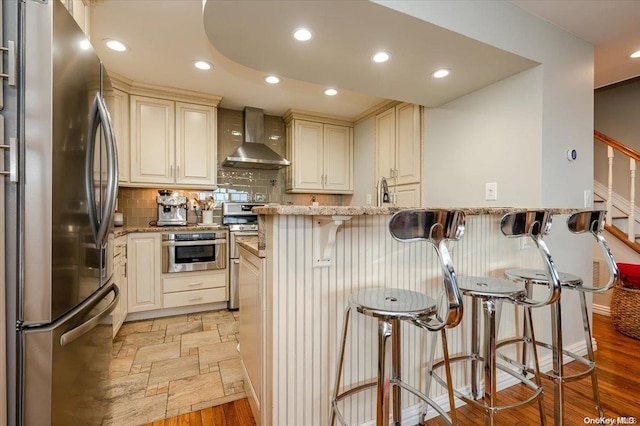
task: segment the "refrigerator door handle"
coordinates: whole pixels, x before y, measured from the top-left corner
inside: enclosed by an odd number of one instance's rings
[[[57,328],[74,319],[85,316],[99,304],[111,291],[115,292],[114,302],[110,303],[108,307],[104,310],[114,310],[119,298],[119,289],[116,284],[112,282],[111,284],[102,287],[91,296],[85,300],[82,304],[78,305],[59,318],[49,323],[41,324],[27,325],[21,326],[20,330],[27,334],[31,333],[50,332]]]
[[[87,152],[85,180],[86,178],[87,197],[89,201],[89,217],[92,231],[95,241],[96,247],[103,247],[115,210],[115,204],[117,199],[118,171],[116,143],[109,114],[101,94],[97,92],[90,112],[89,141]],[[107,159],[107,185],[101,218],[96,212],[95,193],[93,170],[96,141],[96,132],[99,124],[105,140]]]
[[[67,345],[88,332],[98,325],[102,320],[114,311],[119,301],[120,297],[119,289],[115,283],[108,286],[108,290],[105,296],[112,291],[115,293],[114,298],[108,306],[99,313],[76,327],[64,333],[60,338],[60,345],[63,346]],[[100,301],[104,299],[103,297]]]
[[[119,172],[118,168],[117,147],[110,115],[103,97],[98,93],[96,97],[98,98],[98,111],[102,130],[106,140],[107,164],[107,179],[106,200],[103,212],[103,217],[98,234],[100,245],[106,244],[107,235],[112,224],[116,206],[118,186],[118,178]]]

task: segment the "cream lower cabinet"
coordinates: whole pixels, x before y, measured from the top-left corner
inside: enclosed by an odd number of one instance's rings
[[[298,119],[292,119],[285,116],[287,123],[287,150],[291,165],[287,169],[286,192],[308,192],[346,194],[353,193],[353,128],[348,126]]]
[[[163,304],[163,308],[169,308],[196,305],[208,303],[223,302],[228,300],[227,293],[227,269],[223,270],[196,272],[186,272],[175,274],[163,274],[162,278]]]
[[[128,313],[128,291],[127,268],[127,236],[121,236],[114,239],[114,251],[113,268],[114,266],[113,278],[114,282],[118,287],[120,291],[120,299],[116,308],[112,313],[113,335],[114,338],[125,320]]]
[[[240,318],[239,323],[239,330],[240,356],[247,380],[246,387],[251,407],[257,424],[262,424],[260,415],[262,394],[263,376],[262,358],[265,352],[264,348],[263,329],[265,321],[264,316],[264,306],[262,286],[264,282],[264,258],[260,258],[242,247],[239,247],[239,277],[238,282]]]
[[[392,200],[394,205],[398,207],[421,207],[421,184],[410,184],[408,185],[397,185],[391,188],[390,188]]]
[[[217,129],[216,125],[217,109],[213,107],[142,96],[131,95],[130,100],[130,138],[131,184],[145,184],[210,188],[216,183],[216,175]]]
[[[127,244],[128,276],[128,312],[139,312],[153,310],[162,308],[161,273],[161,233],[134,233],[128,235]]]

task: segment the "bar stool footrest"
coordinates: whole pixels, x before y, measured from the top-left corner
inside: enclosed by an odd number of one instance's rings
[[[576,373],[570,374],[566,374],[562,377],[559,376],[552,373],[540,371],[540,376],[554,382],[570,382],[580,380],[592,374],[595,368],[595,362],[588,360],[582,356],[564,349],[562,350],[563,354],[578,362],[586,367],[586,369]],[[526,366],[520,362],[503,354],[504,353],[496,352],[497,357],[510,364],[518,368],[522,371],[535,375],[535,371],[530,366]],[[522,343],[526,343],[524,337],[516,337],[503,340],[496,344],[496,349],[511,344]],[[536,345],[545,348],[549,350],[553,350],[553,345],[539,341],[535,341]]]
[[[530,404],[542,397],[543,392],[543,388],[538,386],[537,384],[517,372],[510,369],[503,365],[497,364],[496,367],[502,371],[509,374],[533,391],[533,394],[527,398],[512,404],[491,407],[483,402],[482,399],[476,399],[471,395],[465,394],[454,388],[454,393],[456,397],[467,403],[482,409],[486,412],[496,413],[507,410]],[[450,364],[462,361],[465,362],[473,361],[484,362],[483,357],[471,355],[463,355],[450,358]],[[444,366],[444,361],[439,361],[433,365],[431,373],[432,377],[442,386],[446,387],[447,383],[436,373],[436,369]]]
[[[449,425],[453,424],[450,416],[434,401],[422,392],[406,383],[400,380],[392,378],[389,382],[392,386],[396,386],[411,393],[422,400],[426,404],[438,412],[447,421]],[[347,425],[337,405],[340,401],[357,393],[368,389],[377,387],[377,381],[372,381],[356,386],[338,394],[331,402],[331,409],[342,426],[348,426]]]

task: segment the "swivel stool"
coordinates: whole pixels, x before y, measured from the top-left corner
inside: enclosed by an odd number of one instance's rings
[[[551,214],[544,210],[529,210],[509,213],[501,217],[500,226],[502,234],[509,238],[527,237],[531,239],[540,252],[545,268],[548,286],[546,297],[542,300],[535,300],[527,297],[525,285],[501,278],[479,277],[459,277],[458,282],[461,292],[472,299],[472,322],[474,327],[471,332],[471,353],[449,358],[451,362],[470,362],[471,382],[471,393],[466,393],[454,388],[454,394],[467,403],[485,411],[485,425],[494,425],[496,413],[538,401],[541,425],[545,423],[542,399],[542,387],[538,374],[533,381],[508,366],[499,363],[496,350],[498,321],[497,317],[502,301],[531,308],[541,307],[555,302],[560,296],[560,285],[558,275],[548,249],[542,238],[549,232],[551,225]],[[498,405],[496,382],[498,369],[515,377],[530,389],[529,395],[521,400],[510,404]],[[444,380],[436,373],[442,365],[442,361],[433,365],[431,372],[433,379],[445,386]],[[481,353],[480,338],[480,304],[484,315],[483,349]],[[532,353],[534,373],[538,371],[538,359],[535,345],[528,345]],[[531,316],[531,309],[526,309],[528,317],[525,322],[529,335],[533,335]],[[484,386],[483,389],[479,364],[483,365]]]
[[[434,332],[441,332],[443,339],[444,361],[447,377],[450,377],[445,329],[458,325],[462,318],[462,298],[458,289],[456,276],[446,243],[450,240],[458,240],[464,232],[464,212],[452,210],[432,210],[414,209],[397,212],[390,220],[389,231],[392,237],[401,242],[427,241],[433,246],[442,268],[444,296],[437,301],[420,292],[393,288],[372,288],[361,290],[351,294],[345,312],[342,338],[339,350],[334,391],[331,402],[331,425],[335,424],[336,419],[343,425],[347,424],[338,406],[338,402],[362,390],[377,387],[376,408],[376,426],[389,425],[389,391],[393,394],[393,403],[392,412],[394,425],[400,425],[402,421],[401,402],[401,390],[408,391],[433,408],[443,417],[448,424],[457,424],[452,389],[448,387],[448,394],[451,411],[450,415],[424,393],[404,382],[401,378],[401,352],[400,321],[406,321],[418,327]],[[341,384],[347,335],[349,330],[349,319],[352,311],[378,319],[378,374],[376,380],[345,390],[341,390]],[[387,363],[386,354],[389,343],[391,347],[391,372],[386,367]]]
[[[613,256],[601,234],[603,229],[606,212],[601,210],[575,212],[568,217],[567,224],[569,231],[575,234],[591,233],[595,239],[603,254],[609,270],[609,280],[604,286],[586,286],[580,277],[565,273],[558,273],[562,290],[574,290],[579,292],[583,324],[584,337],[587,350],[586,358],[563,348],[561,304],[560,299],[551,305],[551,344],[538,341],[527,335],[526,330],[523,334],[525,339],[531,338],[537,345],[551,350],[553,366],[551,373],[540,374],[554,383],[554,424],[559,425],[563,424],[564,400],[564,383],[581,379],[590,376],[592,381],[593,399],[599,418],[604,416],[600,401],[592,342],[591,328],[586,297],[586,293],[602,293],[612,288],[619,278],[619,272]],[[508,278],[516,282],[524,284],[528,294],[532,293],[533,285],[547,285],[547,278],[543,271],[531,269],[509,269],[505,273]],[[563,364],[563,354],[585,366],[578,373],[570,374],[565,374]],[[499,347],[519,341],[518,338],[504,340],[498,343]],[[523,361],[521,365],[524,371],[532,372],[526,368],[526,354],[523,353]],[[519,365],[504,355],[503,359],[507,360],[513,364]]]

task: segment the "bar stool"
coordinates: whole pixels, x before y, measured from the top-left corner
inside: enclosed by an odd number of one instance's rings
[[[471,361],[471,394],[466,394],[454,388],[454,394],[467,403],[485,410],[485,425],[494,425],[494,415],[502,411],[538,401],[541,423],[545,424],[545,419],[542,400],[542,387],[538,374],[535,382],[513,370],[497,362],[496,344],[497,328],[497,315],[502,301],[531,308],[544,306],[555,302],[560,297],[560,282],[548,249],[542,238],[551,228],[551,214],[544,210],[531,210],[509,213],[503,216],[500,223],[501,232],[508,238],[528,237],[532,239],[539,251],[546,268],[545,273],[549,287],[545,300],[535,300],[528,297],[524,285],[500,278],[478,277],[459,277],[458,282],[462,294],[472,297],[472,308],[471,353],[450,358],[450,362]],[[497,394],[496,383],[497,369],[506,372],[519,380],[532,391],[531,395],[524,399],[511,404],[498,406],[496,398]],[[480,352],[480,304],[484,313],[483,353]],[[436,374],[436,370],[442,366],[442,361],[433,365],[431,372],[434,379],[441,384],[445,384],[441,377]],[[529,345],[534,360],[534,372],[538,372],[538,359],[535,345]],[[528,320],[526,325],[531,336],[533,332],[531,317],[531,310],[527,308]],[[482,389],[478,365],[483,362],[484,380],[484,388]]]
[[[551,305],[551,317],[552,343],[550,344],[535,340],[525,332],[523,338],[533,340],[536,345],[552,350],[553,371],[549,373],[541,373],[541,376],[554,382],[554,421],[556,425],[562,425],[564,407],[563,403],[564,393],[563,387],[565,382],[575,381],[590,376],[592,381],[593,399],[598,416],[604,416],[600,401],[592,342],[591,328],[586,297],[586,293],[602,293],[612,288],[619,278],[619,272],[610,250],[601,234],[604,226],[606,212],[601,210],[578,212],[570,215],[567,221],[567,226],[570,232],[577,234],[590,232],[596,240],[603,254],[609,270],[610,275],[607,284],[603,286],[586,286],[580,277],[565,273],[558,273],[562,289],[574,290],[579,291],[585,341],[587,348],[587,358],[564,349],[563,345],[562,328],[561,301],[558,300]],[[543,271],[531,269],[510,269],[505,272],[507,277],[515,282],[523,283],[529,295],[531,294],[533,285],[547,285],[547,279]],[[575,374],[565,374],[563,366],[563,354],[587,367]],[[526,368],[526,356],[523,352],[523,361],[520,365],[505,356],[501,358],[521,367],[525,371],[532,372]],[[498,347],[521,341],[521,339],[515,338],[499,342]]]
[[[462,298],[457,286],[457,279],[446,244],[450,240],[459,240],[464,232],[464,212],[452,210],[433,210],[413,209],[398,212],[390,219],[389,230],[392,237],[401,242],[428,241],[434,248],[442,268],[443,276],[444,296],[437,302],[423,293],[395,288],[373,288],[357,291],[351,295],[345,312],[342,338],[340,344],[335,385],[331,403],[331,426],[337,418],[342,425],[346,424],[343,416],[338,407],[338,402],[345,398],[365,389],[377,387],[376,410],[376,426],[389,425],[389,390],[393,392],[393,425],[400,425],[402,420],[401,409],[401,390],[408,391],[436,410],[448,424],[457,424],[452,388],[448,388],[451,417],[436,403],[424,393],[401,380],[401,352],[400,321],[406,321],[423,329],[442,333],[446,375],[450,378],[445,328],[455,327],[462,319]],[[341,381],[350,314],[353,309],[358,313],[376,318],[378,322],[378,375],[376,380],[340,392]],[[389,345],[391,339],[391,372],[387,368],[387,352]]]

